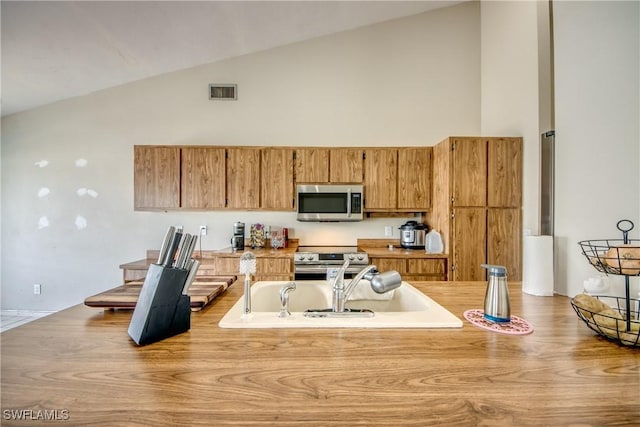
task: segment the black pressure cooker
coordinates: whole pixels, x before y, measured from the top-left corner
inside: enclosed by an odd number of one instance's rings
[[[407,249],[425,249],[425,237],[428,229],[427,225],[413,221],[408,221],[398,228],[401,230],[401,240],[400,238],[401,247]]]

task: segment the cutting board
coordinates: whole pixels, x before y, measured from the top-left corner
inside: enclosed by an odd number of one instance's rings
[[[84,302],[87,306],[100,308],[113,309],[134,309],[144,281],[135,281],[86,298]],[[211,276],[199,278],[193,282],[188,291],[191,301],[191,310],[196,311],[200,310],[222,293],[236,280],[236,276]]]

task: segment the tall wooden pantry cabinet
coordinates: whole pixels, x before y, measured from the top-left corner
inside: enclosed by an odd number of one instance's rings
[[[442,234],[445,250],[450,255],[449,280],[486,280],[486,271],[479,266],[484,263],[506,266],[509,280],[522,280],[522,138],[480,137],[450,137],[437,144],[433,150],[433,184],[432,209],[427,216],[429,224]]]

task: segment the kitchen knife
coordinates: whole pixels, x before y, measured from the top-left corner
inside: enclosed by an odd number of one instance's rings
[[[157,262],[157,264],[161,265],[163,264],[168,252],[170,242],[173,235],[175,231],[175,227],[173,226],[169,226],[166,233],[163,241],[161,247],[159,255]]]
[[[188,261],[191,256],[193,250],[194,240],[196,237],[195,235],[185,234],[185,236],[182,240],[176,263],[176,268],[185,269]]]
[[[184,285],[182,292],[183,295],[186,295],[190,286],[192,283],[195,277],[200,264],[201,263],[197,260],[192,260],[193,262],[191,265],[190,270]]]
[[[170,242],[167,256],[163,264],[164,267],[169,267],[173,265],[174,259],[180,242],[182,237],[182,233],[175,231],[173,235]]]
[[[176,258],[174,267],[178,268],[182,268],[181,266],[185,255],[186,249],[190,240],[190,234],[186,233],[182,236],[179,246],[179,247]]]
[[[188,263],[192,256],[195,249],[196,244],[198,237],[197,235],[192,235],[191,237],[191,241],[189,247],[187,248],[187,252],[184,261],[184,263],[182,268],[189,268]]]

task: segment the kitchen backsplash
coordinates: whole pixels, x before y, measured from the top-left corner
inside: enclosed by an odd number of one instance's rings
[[[220,249],[230,246],[230,240],[233,233],[233,224],[239,221],[245,223],[245,237],[249,238],[250,225],[258,223],[265,225],[268,234],[272,227],[287,227],[289,238],[298,238],[301,245],[355,245],[358,238],[400,238],[399,227],[408,220],[413,219],[421,222],[421,217],[399,218],[377,218],[348,223],[340,222],[313,223],[297,222],[295,212],[255,212],[169,212],[161,216],[150,215],[154,224],[150,224],[143,238],[147,243],[147,249],[152,249],[161,243],[156,241],[158,233],[150,232],[150,228],[164,231],[168,225],[183,226],[185,232],[197,233],[201,225],[207,225],[207,235],[199,237],[202,248],[207,250]],[[385,236],[385,227],[391,227],[392,236]]]

